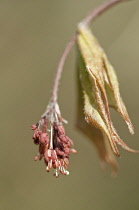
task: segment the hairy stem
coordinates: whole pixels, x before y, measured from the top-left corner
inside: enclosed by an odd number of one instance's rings
[[[54,81],[54,83],[52,91],[52,96],[51,100],[54,104],[57,100],[58,96],[58,91],[59,83],[61,76],[64,64],[67,57],[73,45],[75,44],[77,36],[77,33],[75,33],[72,37],[70,41],[68,43],[60,60],[56,73]]]
[[[59,84],[63,69],[63,67],[65,63],[65,61],[71,49],[76,42],[77,38],[77,31],[72,37],[68,43],[63,53],[57,68],[56,73],[52,90],[52,93],[51,102],[55,104],[58,98],[58,90]],[[79,23],[84,26],[88,26],[94,19],[100,15],[113,6],[117,4],[128,0],[108,0],[108,1],[99,6],[91,11],[91,12]]]

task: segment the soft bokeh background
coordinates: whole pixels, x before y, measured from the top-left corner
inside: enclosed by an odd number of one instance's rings
[[[38,148],[32,143],[30,125],[37,122],[40,116],[44,111],[49,100],[54,74],[60,57],[67,42],[76,29],[77,23],[93,8],[103,2],[103,0],[61,0],[57,1],[45,0],[0,0],[0,58],[1,80],[0,84],[1,98],[1,130],[0,134],[1,138],[0,165],[0,210],[41,210],[45,209],[52,210],[77,210],[118,210],[139,210],[139,155],[131,154],[120,149],[122,158],[118,159],[119,165],[119,173],[117,178],[112,178],[107,172],[106,174],[101,170],[95,149],[92,144],[87,138],[77,131],[75,127],[76,113],[76,70],[75,66],[76,60],[76,51],[74,47],[65,65],[60,88],[59,102],[63,116],[70,122],[66,128],[68,135],[75,141],[75,147],[78,151],[78,155],[72,155],[70,159],[70,176],[66,177],[62,176],[58,179],[45,172],[45,167],[43,161],[39,162],[34,162],[33,160]],[[136,134],[131,137],[121,118],[113,111],[112,112],[115,125],[122,138],[131,146],[139,149],[139,100],[138,96],[139,88],[139,0],[135,0],[119,5],[109,11],[102,16],[93,24],[92,29],[102,44],[117,72],[121,88],[121,92],[135,127]]]

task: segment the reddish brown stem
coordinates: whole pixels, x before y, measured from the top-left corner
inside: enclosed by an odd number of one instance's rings
[[[58,95],[57,92],[58,94],[58,89],[59,83],[61,76],[64,64],[67,57],[73,45],[75,44],[77,36],[77,33],[75,33],[67,45],[61,58],[57,69],[55,78],[53,87],[52,92],[52,96],[51,100],[54,104],[57,100]]]

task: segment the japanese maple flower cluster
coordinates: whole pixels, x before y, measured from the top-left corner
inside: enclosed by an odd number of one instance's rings
[[[63,120],[56,110],[48,108],[47,112],[43,115],[40,121],[36,125],[32,125],[31,129],[34,130],[33,139],[35,144],[40,146],[39,147],[39,151],[37,155],[35,156],[35,160],[41,160],[43,157],[46,167],[46,171],[49,172],[51,168],[55,169],[54,175],[57,177],[59,176],[59,172],[65,175],[69,175],[68,167],[69,163],[69,156],[71,152],[74,153],[78,152],[74,149],[70,147],[73,146],[73,141],[67,136],[66,136],[64,127],[62,122]],[[49,130],[48,126],[49,127],[51,128]]]
[[[79,23],[76,31],[68,43],[62,55],[57,68],[52,91],[51,99],[44,114],[36,125],[32,125],[34,143],[39,146],[39,151],[34,160],[43,159],[46,165],[46,170],[48,173],[52,167],[55,170],[54,175],[58,178],[59,173],[68,175],[69,156],[71,152],[76,153],[76,150],[72,148],[73,144],[72,140],[65,134],[65,130],[63,126],[63,122],[67,122],[62,117],[57,103],[58,97],[58,90],[61,76],[66,59],[73,45],[77,42],[78,50],[78,74],[79,78],[78,83],[78,97],[77,122],[77,126],[85,135],[89,137],[96,147],[99,154],[102,167],[105,168],[106,164],[110,165],[114,176],[117,172],[117,163],[114,154],[118,157],[120,157],[120,153],[117,145],[119,145],[128,152],[139,153],[139,150],[135,150],[131,148],[121,139],[116,130],[111,119],[110,108],[114,108],[121,116],[127,125],[130,133],[134,135],[134,129],[125,105],[121,97],[118,80],[116,73],[108,58],[98,41],[92,33],[89,26],[92,21],[101,14],[113,6],[126,0],[109,0],[95,9],[94,9]]]

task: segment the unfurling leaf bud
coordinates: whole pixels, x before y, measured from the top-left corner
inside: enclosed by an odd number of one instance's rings
[[[112,150],[116,156],[120,156],[117,146],[117,143],[126,150],[135,153],[139,152],[130,148],[121,140],[114,127],[111,118],[109,108],[111,107],[115,108],[118,113],[122,116],[128,127],[131,134],[134,134],[134,129],[128,114],[125,106],[120,95],[118,82],[116,74],[113,68],[109,62],[106,55],[104,51],[101,47],[96,39],[88,28],[80,25],[78,29],[78,35],[77,40],[79,55],[79,60],[78,64],[79,72],[80,84],[79,89],[80,93],[79,104],[80,107],[78,113],[77,124],[78,128],[84,132],[87,136],[91,137],[98,150],[101,161],[109,163],[112,167],[114,172],[116,171],[117,165],[113,155],[111,151]],[[86,124],[81,113],[84,109],[84,117],[87,123],[95,127],[94,128]],[[110,147],[109,147],[108,143],[109,141]]]

